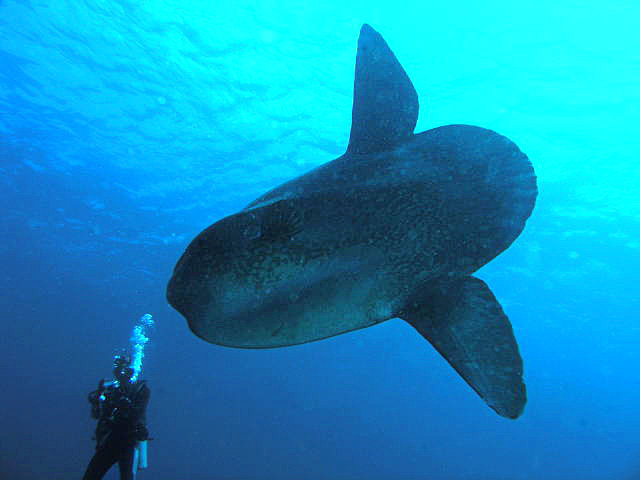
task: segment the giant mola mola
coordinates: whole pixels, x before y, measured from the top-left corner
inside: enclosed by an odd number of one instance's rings
[[[490,130],[468,125],[449,125],[414,134],[418,113],[418,98],[411,81],[380,34],[365,24],[360,33],[357,50],[351,132],[347,153],[264,194],[242,210],[211,225],[193,240],[177,263],[167,289],[168,302],[186,318],[192,331],[204,340],[219,345],[247,348],[281,347],[309,342],[371,326],[396,317],[408,322],[431,343],[488,405],[501,415],[514,419],[521,414],[526,401],[522,362],[509,320],[485,283],[470,275],[506,249],[518,237],[533,209],[537,194],[536,179],[530,160],[510,140]]]

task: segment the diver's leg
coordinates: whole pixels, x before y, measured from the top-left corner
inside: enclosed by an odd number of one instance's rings
[[[120,480],[135,480],[135,474],[133,466],[135,443],[122,451],[122,454],[118,460],[120,473]]]
[[[83,480],[100,480],[117,460],[116,452],[110,444],[106,444],[95,453],[89,464],[83,477]]]

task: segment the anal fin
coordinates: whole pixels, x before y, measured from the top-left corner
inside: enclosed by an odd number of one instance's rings
[[[523,379],[523,366],[511,325],[497,300],[483,281],[472,277],[468,277],[462,280],[440,286],[425,293],[423,299],[416,296],[407,309],[399,315],[425,337],[490,407],[503,417],[516,418],[522,413],[526,400],[526,391]]]

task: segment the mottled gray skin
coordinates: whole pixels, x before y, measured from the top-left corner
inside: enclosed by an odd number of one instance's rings
[[[193,241],[176,267],[169,289],[171,302],[188,320],[193,333],[212,343],[237,347],[276,347],[307,342],[374,325],[398,315],[412,295],[435,284],[470,275],[509,246],[522,229],[531,205],[519,199],[535,196],[535,180],[524,190],[520,184],[521,175],[533,174],[530,165],[522,172],[523,155],[506,137],[472,126],[447,126],[414,135],[392,151],[371,155],[345,155],[265,194],[242,211],[209,227]],[[464,158],[464,162],[452,162],[451,158]]]
[[[166,292],[169,301],[187,320],[191,331],[208,342],[232,347],[263,348],[300,344],[367,327],[398,316],[408,322],[435,347],[492,409],[510,419],[520,415],[526,402],[522,362],[509,320],[486,284],[470,275],[509,246],[519,235],[534,206],[537,192],[534,170],[527,158],[512,142],[494,132],[478,127],[453,124],[413,135],[418,113],[418,99],[413,85],[382,37],[369,26],[363,25],[358,42],[351,135],[346,154],[267,193],[236,214],[223,219],[206,229],[191,243],[176,266]]]

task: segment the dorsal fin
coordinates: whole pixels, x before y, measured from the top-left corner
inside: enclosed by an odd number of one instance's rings
[[[419,104],[417,94],[408,76],[380,34],[365,23],[361,28],[358,44],[355,73],[351,132],[347,153],[366,154],[388,150],[412,134],[417,121]]]

